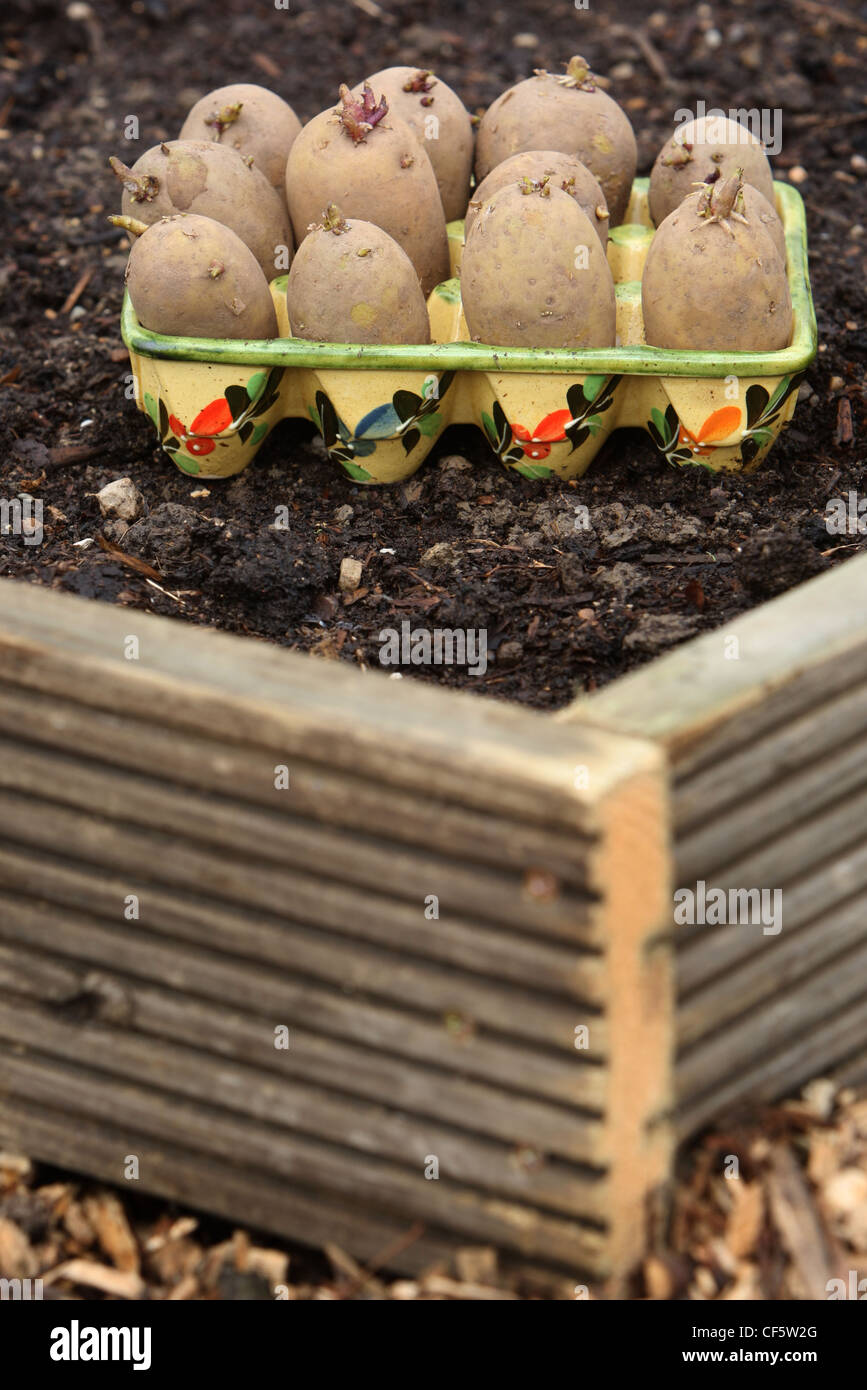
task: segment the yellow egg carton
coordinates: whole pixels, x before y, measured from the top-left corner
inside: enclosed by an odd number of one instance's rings
[[[450,424],[477,425],[505,466],[529,477],[571,479],[583,475],[609,435],[621,427],[643,427],[670,464],[732,470],[756,469],[793,413],[799,384],[816,351],[816,323],[809,282],[804,206],[795,187],[775,183],[776,206],[784,225],[794,322],[791,345],[774,352],[708,352],[656,348],[644,342],[640,279],[653,232],[647,205],[648,179],[634,182],[626,221],[611,231],[607,250],[617,298],[617,346],[590,350],[501,348],[470,342],[460,300],[459,271],[464,222],[448,226],[453,278],[436,287],[428,300],[432,344],[377,346],[310,342],[291,338],[286,308],[286,275],[271,282],[281,336],[272,340],[213,340],[159,335],[141,328],[127,294],[122,311],[122,334],[131,356],[138,407],[150,416],[164,449],[182,471],[205,479],[241,473],[279,419],[298,417],[313,420],[331,457],[358,483],[389,484],[411,477]]]

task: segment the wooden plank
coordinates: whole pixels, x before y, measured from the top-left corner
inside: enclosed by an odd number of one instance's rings
[[[500,818],[495,805],[482,813],[427,794],[391,788],[386,797],[378,783],[293,756],[289,789],[275,787],[275,753],[268,750],[208,737],[205,733],[163,728],[155,721],[83,706],[65,698],[0,683],[0,731],[18,743],[26,739],[65,754],[71,749],[100,763],[157,776],[186,788],[209,793],[212,803],[243,801],[278,814],[287,829],[286,862],[340,864],[346,880],[378,887],[383,839],[387,842],[389,880],[400,884],[402,863],[418,865],[417,874],[425,874],[425,855],[434,867],[445,860],[452,867],[455,897],[460,894],[467,910],[489,911],[505,922],[511,909],[530,929],[537,918],[543,931],[560,927],[559,902],[536,902],[526,894],[521,880],[527,869],[546,869],[580,896],[587,877],[583,847],[591,842],[578,831],[564,831]],[[402,846],[413,846],[411,860]],[[408,891],[418,892],[417,877]]]
[[[853,765],[861,766],[862,733],[865,727],[865,688],[860,684],[835,698],[822,701],[801,717],[792,720],[765,734],[758,743],[714,761],[710,767],[691,775],[685,775],[676,768],[673,796],[674,828],[678,836],[704,826],[731,808],[742,811],[751,810],[750,799],[769,785],[802,774],[808,778],[814,769],[821,771],[825,759],[839,761],[848,749]]]
[[[833,856],[829,851],[832,840],[820,835],[820,842],[826,846],[825,857],[810,852],[807,833],[803,838],[806,874],[796,882],[776,885],[782,887],[782,934],[788,935],[812,921],[835,904],[844,905],[867,885],[867,845],[861,844],[849,851],[842,850]],[[678,928],[677,977],[679,994],[683,997],[734,967],[747,958],[771,950],[778,937],[764,935],[761,926],[705,926]],[[764,879],[745,876],[751,870],[739,868],[730,871],[720,883],[722,887],[773,883],[774,864],[766,862],[762,867]],[[842,819],[844,833],[850,833],[844,813]],[[818,857],[819,863],[810,864]]]
[[[776,1051],[793,1035],[804,1039],[822,1022],[864,995],[867,976],[867,943],[843,953],[787,991],[765,1000],[746,1018],[739,1019],[738,1027],[727,1026],[711,1037],[702,1040],[681,1054],[676,1065],[678,1091],[688,1106],[691,1099],[749,1066],[754,1058]]]
[[[276,751],[289,765],[295,756],[394,786],[488,811],[495,805],[501,817],[595,833],[597,801],[634,772],[655,765],[655,754],[639,741],[580,727],[564,731],[543,715],[410,681],[392,682],[382,673],[356,671],[343,662],[326,663],[237,637],[3,580],[0,584],[0,669],[6,682],[67,697],[89,706],[148,719],[158,708],[163,724]],[[138,660],[126,659],[131,635],[138,641]],[[587,770],[576,786],[575,767]]]
[[[138,981],[105,969],[98,971],[19,946],[0,945],[0,988],[52,1007],[61,1018],[71,1014],[98,1019],[111,1012],[111,1001],[127,1000],[131,1025],[140,1034],[179,1043],[254,1068],[264,1077],[293,1077],[332,1093],[353,1095],[415,1115],[428,1116],[521,1148],[599,1166],[610,1160],[606,1130],[599,1112],[560,1103],[549,1103],[431,1066],[293,1028],[288,1049],[276,1051],[272,1034],[257,1017]],[[594,1081],[601,1082],[601,1068],[587,1069]]]
[[[723,755],[757,742],[769,731],[867,678],[867,556],[860,556],[737,618],[720,630],[703,635],[588,698],[578,700],[558,717],[561,723],[580,725],[589,720],[602,727],[658,741],[682,770],[713,766]],[[737,638],[738,659],[726,659],[726,641]]]
[[[381,1257],[390,1251],[385,1269],[414,1276],[435,1265],[451,1270],[454,1252],[467,1243],[431,1226],[424,1227],[375,1208],[325,1199],[257,1171],[245,1170],[111,1125],[105,1120],[91,1121],[79,1116],[73,1126],[67,1113],[8,1099],[0,1109],[0,1141],[4,1148],[33,1155],[38,1160],[93,1175],[102,1181],[124,1186],[124,1157],[131,1149],[140,1159],[141,1187],[169,1200],[237,1222],[242,1212],[245,1226],[294,1240],[304,1230],[309,1245],[322,1247],[331,1241],[360,1259],[379,1268]],[[559,1278],[552,1270],[503,1253],[502,1268],[546,1297],[574,1298],[574,1278],[606,1270],[603,1234],[587,1233],[587,1265]]]
[[[146,884],[177,890],[192,884],[211,901],[270,913],[289,929],[291,924],[404,952],[492,980],[500,979],[600,1006],[605,1000],[604,968],[600,955],[442,912],[435,921],[426,915],[424,895],[415,904],[280,866],[279,835],[274,836],[270,861],[260,856],[254,828],[245,837],[242,813],[233,824],[230,807],[222,823],[220,812],[203,810],[200,821],[186,819],[195,812],[167,790],[164,794],[137,788],[135,779],[123,778],[114,785],[110,771],[89,776],[61,760],[51,774],[51,761],[11,751],[5,760],[0,739],[0,823],[11,826],[18,841],[48,852],[63,844],[65,854]],[[427,884],[431,895],[448,888],[448,868]],[[244,932],[241,928],[234,949],[243,948]],[[99,805],[99,816],[87,812],[91,804]],[[43,799],[48,786],[53,799]],[[142,895],[146,913],[147,890]]]
[[[604,1019],[586,1005],[568,1004],[556,998],[465,974],[455,969],[441,969],[415,958],[383,950],[374,951],[354,944],[352,950],[339,941],[320,946],[315,934],[290,933],[287,928],[282,945],[281,972],[269,977],[276,988],[291,981],[296,987],[319,967],[322,977],[330,964],[327,977],[345,991],[350,982],[374,997],[385,997],[429,1014],[457,1014],[493,1030],[568,1052],[572,1046],[576,1016],[593,1023],[596,1044],[602,1050],[608,1037]],[[112,945],[114,952],[123,952],[123,960],[134,959],[139,942],[147,937],[147,913],[140,922],[128,923],[122,918],[123,897],[113,921],[104,922],[86,934],[93,948]],[[93,919],[63,913],[63,921],[43,904],[38,910],[45,943],[68,954],[81,943],[81,932]],[[251,996],[264,987],[265,970],[235,967],[234,961],[203,957],[203,965],[214,979],[228,979],[235,970],[238,986]],[[0,923],[0,935],[20,937],[21,927]],[[33,931],[33,916],[27,905],[16,909]],[[211,912],[208,899],[200,900],[199,922]],[[163,952],[172,952],[170,937],[160,943]],[[122,957],[109,951],[104,960],[118,960]],[[234,935],[236,954],[243,937]],[[239,914],[231,920],[235,926],[244,920]],[[147,885],[141,895],[147,908]],[[231,988],[224,997],[232,999]]]
[[[591,1027],[592,1054],[574,1052],[575,1011],[566,1013],[556,1022],[548,1048],[535,1045],[524,1037],[530,1003],[517,991],[511,1014],[503,997],[508,1034],[489,1032],[478,1024],[479,1012],[458,1014],[454,1028],[448,1015],[417,1014],[378,1002],[375,997],[322,988],[305,977],[252,967],[233,959],[223,960],[204,950],[180,947],[124,922],[114,927],[97,926],[92,918],[37,902],[15,901],[13,907],[8,897],[0,901],[0,940],[14,941],[83,962],[99,970],[107,968],[264,1018],[272,1037],[275,1024],[348,1041],[402,1058],[408,1057],[527,1094],[596,1109],[603,1103],[605,1082],[601,1074],[602,1029],[594,1022]],[[553,1005],[541,1011],[549,1028]],[[378,982],[381,972],[371,974],[370,987]]]
[[[863,796],[867,775],[867,740],[862,738],[853,745],[848,743],[834,753],[821,756],[789,777],[779,776],[774,785],[762,792],[745,790],[744,794],[729,811],[719,814],[694,831],[684,830],[679,837],[676,851],[678,883],[691,883],[702,877],[706,880],[762,843],[778,845],[783,838],[794,835],[805,821],[815,830],[821,823],[823,810],[848,797],[855,805],[864,804]],[[763,750],[752,750],[752,763],[764,763],[767,754]]]
[[[780,1050],[770,1055],[759,1055],[747,1069],[731,1073],[705,1094],[685,1102],[680,1077],[676,1079],[679,1102],[675,1120],[678,1139],[683,1141],[713,1120],[723,1116],[734,1107],[743,1105],[747,1098],[754,1104],[773,1101],[794,1090],[812,1077],[830,1072],[834,1064],[860,1052],[867,1029],[867,1000],[862,998],[848,1007],[837,1010],[814,1027],[800,1031]]]
[[[633,779],[616,794],[610,792],[599,805],[604,828],[597,851],[597,878],[609,886],[603,905],[611,984],[608,1008],[607,1119],[607,1142],[611,1150],[608,1258],[616,1275],[608,1294],[624,1296],[625,1277],[644,1253],[650,1206],[670,1178],[674,1137],[669,1118],[674,1098],[671,1085],[674,1038],[674,983],[671,946],[671,896],[667,784],[661,764],[650,775]]]
[[[238,1065],[183,1046],[86,1021],[72,1023],[54,1017],[50,1011],[29,1005],[16,994],[0,992],[0,1037],[21,1056],[37,1054],[40,1061],[74,1059],[75,1069],[90,1069],[176,1099],[178,1108],[207,1096],[207,1105],[226,1117],[246,1117],[281,1132],[274,1138],[292,1153],[316,1154],[318,1141],[345,1152],[346,1162],[351,1164],[353,1152],[385,1159],[417,1176],[427,1154],[435,1154],[448,1180],[568,1215],[598,1215],[599,1170],[545,1158],[534,1148],[535,1161],[522,1164],[517,1146],[494,1143],[475,1132],[450,1128],[433,1116],[410,1116],[388,1106],[322,1091],[319,1087],[255,1067]]]
[[[599,1232],[582,1224],[476,1190],[454,1181],[441,1169],[440,1180],[425,1180],[426,1155],[422,1155],[415,1175],[388,1162],[294,1137],[290,1145],[272,1126],[229,1118],[203,1104],[186,1103],[136,1085],[36,1057],[17,1055],[4,1046],[0,1047],[4,1093],[14,1098],[96,1120],[109,1113],[113,1124],[230,1163],[243,1159],[243,1167],[267,1173],[284,1182],[325,1196],[388,1208],[409,1220],[416,1218],[439,1225],[472,1242],[493,1243],[532,1257],[581,1265],[596,1246]],[[588,1212],[601,1219],[605,1206],[605,1183],[585,1184]]]
[[[766,1000],[787,991],[830,960],[867,938],[867,915],[862,898],[856,897],[848,903],[838,906],[796,932],[785,932],[764,949],[716,977],[711,983],[681,999],[677,1016],[677,1038],[679,1048],[686,1048],[722,1026],[736,1027],[738,1018]]]
[[[224,792],[220,796],[176,787],[167,768],[165,780],[130,773],[0,736],[0,788],[41,798],[49,788],[52,802],[86,811],[98,808],[100,816],[133,825],[159,825],[162,832],[300,871],[291,902],[305,902],[305,889],[331,879],[355,894],[362,887],[375,902],[381,900],[384,884],[390,895],[423,910],[428,894],[437,893],[441,921],[447,923],[459,917],[475,916],[474,934],[491,923],[537,936],[561,938],[575,946],[593,936],[592,905],[588,894],[563,893],[560,885],[554,885],[549,898],[532,897],[523,883],[523,875],[534,867],[497,873],[479,864],[469,866],[427,852],[423,844],[411,851],[401,844],[323,827],[302,819],[252,807]],[[533,951],[544,953],[546,947],[533,945]]]
[[[78,909],[91,921],[116,929],[121,925],[132,931],[152,931],[169,940],[178,939],[251,962],[274,966],[291,977],[311,978],[336,985],[342,992],[357,990],[424,1012],[465,1013],[468,1019],[489,1019],[486,1003],[490,1002],[497,1025],[506,1027],[520,998],[512,986],[506,986],[507,1010],[504,1016],[503,993],[486,980],[478,982],[454,968],[446,972],[389,949],[355,943],[349,951],[346,942],[325,933],[291,926],[276,916],[217,902],[205,895],[172,886],[166,889],[132,873],[121,876],[40,853],[38,863],[40,896],[44,901]],[[28,850],[0,839],[0,885],[9,896],[32,894],[35,856]],[[522,1013],[531,1029],[536,1023],[547,1038],[553,1023],[563,1046],[563,1029],[574,1017],[574,1005],[567,1013],[561,1005],[521,991]],[[134,927],[126,922],[122,907],[131,893],[139,899],[140,916]],[[604,1055],[605,1021],[597,1020],[599,1055]],[[586,1018],[596,1017],[593,1009],[582,1010]]]

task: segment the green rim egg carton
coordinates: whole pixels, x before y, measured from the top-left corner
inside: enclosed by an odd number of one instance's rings
[[[286,306],[286,275],[271,282],[281,336],[272,340],[218,340],[163,336],[141,328],[127,294],[122,311],[122,337],[130,352],[138,406],[150,416],[164,449],[183,472],[208,479],[241,473],[278,420],[291,416],[313,420],[331,457],[358,483],[389,484],[412,476],[449,425],[468,422],[479,427],[504,465],[530,478],[581,477],[612,431],[624,427],[645,428],[670,464],[733,470],[756,468],[794,412],[799,382],[816,352],[816,323],[809,282],[804,208],[801,197],[791,185],[775,183],[776,206],[784,225],[794,322],[791,345],[775,352],[707,352],[655,348],[644,343],[640,278],[653,231],[647,208],[648,179],[635,182],[625,223],[611,230],[607,252],[617,291],[617,347],[591,350],[502,348],[469,342],[457,278],[439,284],[428,299],[432,344],[377,346],[320,343],[290,338]],[[463,242],[463,222],[448,226],[453,275],[457,276]]]

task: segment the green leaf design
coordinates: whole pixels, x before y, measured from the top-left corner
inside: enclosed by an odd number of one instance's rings
[[[340,458],[341,465],[350,477],[357,481],[367,481],[371,479],[371,475],[361,466],[345,458]],[[335,456],[338,456],[335,451]]]
[[[419,432],[427,437],[435,436],[441,426],[442,416],[436,412],[423,415],[419,418],[417,423]]]
[[[659,438],[663,445],[667,442],[669,438],[665,419],[662,413],[658,408],[654,407],[651,411],[651,419]]]
[[[261,422],[254,427],[250,440],[250,443],[254,446],[258,445],[269,431],[269,425],[265,422]]]
[[[496,430],[492,419],[488,413],[483,411],[481,417],[483,427],[487,437],[493,448],[496,448],[498,443]]]
[[[267,375],[263,370],[254,374],[248,381],[246,385],[246,393],[250,401],[254,401],[260,396],[264,389],[267,378]]]
[[[200,469],[199,464],[195,459],[179,451],[175,456],[175,462],[184,472],[195,475],[199,473]]]
[[[237,385],[233,385],[226,388],[225,397],[229,407],[234,422],[247,411],[249,400],[246,388]]]
[[[155,428],[160,431],[160,424],[159,413],[156,401],[149,393],[145,393],[143,398],[146,409],[152,421]]]
[[[436,286],[434,291],[437,296],[452,304],[459,303],[461,298],[459,280],[453,278],[443,282]]]
[[[308,412],[315,427],[321,435],[323,432],[322,423],[318,411],[312,406],[308,406]]]
[[[583,396],[587,402],[592,403],[606,384],[607,378],[605,375],[588,376],[584,382],[582,388]]]

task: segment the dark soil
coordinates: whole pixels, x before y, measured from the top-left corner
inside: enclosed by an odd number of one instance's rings
[[[411,669],[420,676],[550,708],[589,688],[857,553],[865,537],[829,535],[823,520],[829,498],[867,495],[864,463],[867,242],[866,6],[805,0],[693,5],[674,0],[654,12],[632,0],[606,7],[451,0],[424,10],[406,0],[295,0],[287,11],[266,0],[125,0],[57,5],[40,0],[6,0],[0,25],[0,187],[2,191],[0,393],[2,496],[28,491],[45,503],[46,538],[40,547],[0,536],[0,573],[107,601],[214,625],[367,665],[377,661],[379,630],[405,619],[428,626],[486,629],[497,658],[480,679],[459,668]],[[209,88],[236,79],[274,86],[306,120],[333,100],[338,84],[395,61],[433,66],[476,110],[535,67],[557,68],[574,51],[583,51],[612,81],[636,128],[644,173],[682,106],[769,107],[783,110],[783,149],[774,162],[778,178],[792,174],[806,200],[821,351],[801,390],[796,417],[761,470],[751,478],[666,467],[640,432],[615,435],[582,481],[569,485],[530,482],[505,471],[471,429],[452,429],[413,480],[391,489],[358,487],[327,459],[310,426],[290,421],[277,428],[248,471],[232,481],[199,483],[177,471],[156,444],[151,425],[125,396],[127,363],[118,328],[126,242],[105,221],[119,199],[105,161],[114,151],[130,162],[157,140],[175,137],[188,106]],[[149,514],[124,545],[153,568],[152,581],[94,542],[105,528],[94,495],[106,482],[130,475],[145,498]],[[347,555],[365,563],[360,589],[346,597],[338,589],[339,562]],[[279,504],[289,507],[289,531],[270,530]],[[592,528],[575,529],[575,504],[589,506]],[[130,114],[141,122],[138,142],[122,138]]]

